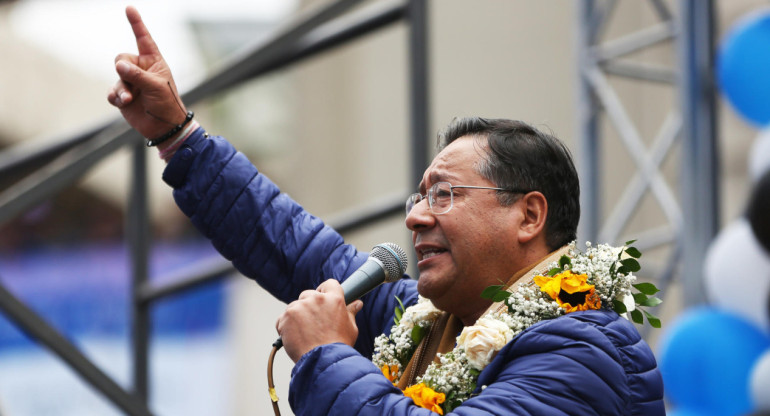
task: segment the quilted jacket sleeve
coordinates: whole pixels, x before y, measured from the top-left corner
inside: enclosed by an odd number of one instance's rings
[[[203,129],[198,129],[175,154],[164,172],[164,180],[174,188],[174,198],[180,208],[223,256],[232,262],[241,273],[256,280],[272,294],[285,302],[294,301],[302,290],[314,288],[329,278],[340,280],[351,273],[366,260],[367,254],[358,252],[353,246],[345,245],[341,236],[284,194],[246,158],[221,137],[204,137]]]
[[[203,129],[197,129],[169,161],[162,178],[172,187],[175,201],[200,232],[212,241],[213,246],[244,275],[255,280],[277,298],[287,303],[296,299],[303,290],[316,288],[322,282],[331,278],[342,281],[365,262],[369,255],[345,243],[339,234],[316,217],[308,213],[265,176],[242,154],[238,152],[224,139],[216,136],[205,137]],[[364,355],[370,355],[373,339],[391,325],[394,296],[399,296],[407,304],[416,302],[416,293],[413,280],[404,279],[400,285],[376,290],[364,297],[364,308],[357,316],[359,339],[356,346]]]
[[[507,345],[481,374],[479,381],[480,394],[470,399],[453,411],[453,415],[664,415],[662,383],[650,350],[639,337],[634,328],[601,313],[585,315],[579,319],[562,318],[533,326]],[[294,369],[290,393],[290,402],[297,415],[428,415],[434,413],[417,407],[386,380],[372,363],[348,347],[336,344],[318,348],[303,356]]]

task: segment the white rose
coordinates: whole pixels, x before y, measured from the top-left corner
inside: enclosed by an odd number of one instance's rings
[[[619,296],[621,301],[625,306],[627,310],[628,314],[636,308],[636,303],[634,298],[629,292],[621,297]],[[619,315],[625,318],[628,319],[628,318],[627,314],[624,313]]]
[[[418,303],[407,308],[404,312],[399,324],[410,330],[415,324],[426,321],[431,321],[437,318],[442,312],[433,305],[428,299],[420,297]]]
[[[504,323],[497,319],[486,317],[482,317],[472,326],[464,328],[457,340],[459,346],[464,348],[470,365],[477,370],[481,370],[490,362],[497,352],[511,340],[513,336],[513,331]]]

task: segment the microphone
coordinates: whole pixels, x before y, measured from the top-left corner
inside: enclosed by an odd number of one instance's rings
[[[348,304],[358,299],[384,282],[390,283],[399,280],[405,272],[408,265],[408,260],[405,251],[399,246],[393,243],[380,243],[373,248],[367,261],[348,277],[341,285],[345,295],[345,303]],[[283,340],[279,337],[273,344],[274,352],[283,347]]]
[[[405,251],[400,247],[393,243],[383,243],[374,246],[367,261],[347,278],[341,285],[345,295],[345,303],[348,304],[365,295],[379,285],[386,282],[389,283],[394,282],[401,278],[405,271],[408,265],[408,261]]]

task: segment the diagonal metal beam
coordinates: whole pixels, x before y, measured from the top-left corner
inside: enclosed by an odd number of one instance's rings
[[[76,182],[87,172],[106,157],[126,144],[139,141],[139,135],[124,122],[117,123],[106,129],[89,141],[69,150],[48,165],[9,188],[0,194],[0,224],[4,224],[29,209],[47,200],[53,195]]]
[[[663,42],[673,39],[678,34],[678,28],[675,22],[671,21],[658,24],[618,38],[593,47],[592,50],[596,61],[601,62],[610,60],[625,56],[654,45]]]
[[[357,11],[347,18],[339,17],[362,0],[340,0],[322,9],[317,15],[299,18],[299,22],[279,32],[246,55],[229,64],[222,70],[183,95],[184,102],[194,103],[202,99],[216,94],[248,80],[318,53],[397,21],[404,16],[404,2],[391,0],[370,5]]]
[[[654,65],[628,62],[617,60],[602,62],[601,66],[605,73],[634,79],[659,83],[672,84],[676,83],[678,75],[673,69]]]
[[[327,26],[318,27],[360,1],[342,0],[325,9],[324,19],[313,17],[285,35],[255,51],[246,58],[205,81],[182,97],[190,104],[251,78],[310,57],[404,18],[405,8],[403,1],[388,0],[362,9],[340,21]],[[0,194],[0,224],[7,222],[26,210],[44,201],[74,183],[99,161],[123,146],[139,139],[139,135],[131,130],[122,120],[117,119],[106,125],[95,135],[72,142],[77,144],[43,169],[21,181]],[[273,52],[277,47],[286,48],[280,52]],[[286,44],[289,40],[295,42],[293,47]]]
[[[668,6],[661,0],[650,0],[651,3],[656,13],[661,21],[670,21],[674,18]]]
[[[111,378],[98,368],[58,331],[17,298],[0,283],[0,310],[23,331],[41,344],[46,346],[80,376],[91,386],[106,397],[119,408],[127,414],[141,416],[152,415],[144,402],[126,391]]]
[[[653,164],[649,163],[649,160],[642,157],[646,152],[640,136],[623,107],[621,101],[598,68],[586,68],[586,79],[591,84],[611,122],[615,126],[618,136],[625,145],[630,156],[637,166],[640,173],[648,178],[652,192],[658,201],[669,222],[677,228],[681,226],[682,220],[680,211],[676,199],[661,174]]]
[[[650,185],[650,178],[637,171],[629,182],[614,209],[606,221],[604,227],[600,233],[601,241],[616,241],[624,227],[639,207],[640,202]],[[679,136],[681,131],[681,118],[674,114],[669,114],[649,153],[645,155],[646,165],[653,166],[657,169],[662,163]],[[675,225],[675,229],[680,228]]]
[[[608,0],[600,5],[591,0],[592,4],[588,7],[588,11],[591,15],[587,17],[590,22],[589,27],[586,28],[588,35],[589,44],[595,44],[599,38],[601,38],[607,26],[610,16],[615,9],[618,0]]]

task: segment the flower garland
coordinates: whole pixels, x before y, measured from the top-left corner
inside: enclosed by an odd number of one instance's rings
[[[640,308],[656,306],[662,302],[658,297],[649,297],[659,291],[652,283],[636,283],[635,273],[641,269],[637,259],[642,256],[640,251],[630,245],[635,241],[629,241],[622,247],[614,247],[604,244],[594,247],[588,242],[586,252],[578,251],[574,242],[569,245],[567,254],[549,266],[547,272],[533,271],[532,282],[522,285],[512,294],[501,285],[488,287],[481,296],[496,302],[502,302],[508,308],[492,310],[477,320],[473,326],[465,327],[457,339],[456,348],[445,354],[438,354],[439,364],[431,363],[424,374],[417,379],[417,384],[406,388],[403,393],[414,400],[415,404],[443,415],[460,405],[476,390],[476,382],[480,373],[492,360],[498,351],[522,331],[543,320],[556,318],[567,313],[603,308],[613,310],[623,316],[628,312],[634,323],[643,324],[645,315],[651,326],[659,329],[661,320]],[[427,299],[419,297],[417,304],[405,309],[400,300],[395,315],[395,323],[389,336],[381,335],[375,339],[375,351],[372,360],[395,386],[403,375],[403,371],[421,341],[442,312]]]

